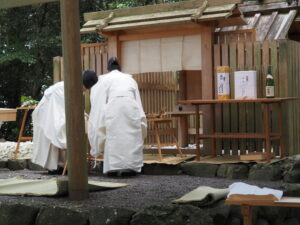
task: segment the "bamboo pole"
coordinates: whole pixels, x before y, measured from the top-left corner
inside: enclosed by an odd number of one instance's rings
[[[68,186],[70,199],[75,200],[80,200],[88,198],[88,186],[86,154],[84,131],[84,116],[83,112],[84,108],[84,102],[82,92],[82,80],[81,71],[80,44],[79,21],[79,0],[61,0],[61,22],[63,46],[64,67],[65,95],[66,120],[68,159]]]

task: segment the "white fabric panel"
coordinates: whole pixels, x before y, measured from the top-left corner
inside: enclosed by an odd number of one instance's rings
[[[193,35],[191,36],[181,36],[168,38],[150,39],[146,40],[126,41],[122,42],[122,70],[127,73],[132,74],[150,72],[172,71],[189,70],[202,70],[201,41],[201,35]]]
[[[162,71],[178,71],[182,70],[182,52],[183,38],[184,37],[180,36],[179,37],[163,38],[161,40],[161,47],[162,65]]]
[[[192,36],[184,36],[183,41],[183,51],[182,58],[183,70],[201,70],[202,68],[202,64],[201,45],[201,35],[194,35]]]
[[[140,41],[138,40],[134,40],[136,41],[128,41],[122,42],[122,50],[121,48],[122,55],[121,57],[122,61],[121,63],[122,67],[122,71],[124,71],[126,73],[132,74],[136,73],[140,73]]]
[[[162,68],[161,67],[161,39],[150,39],[146,40],[142,40],[140,41],[141,67],[141,73],[148,72],[160,72]]]

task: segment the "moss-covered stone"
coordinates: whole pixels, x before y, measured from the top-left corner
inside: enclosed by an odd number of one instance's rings
[[[42,207],[37,217],[35,225],[75,225],[73,224],[80,225],[88,225],[88,214],[82,211],[76,211],[71,209],[60,207]]]
[[[256,225],[269,225],[268,221],[264,219],[261,218],[257,220]]]
[[[45,169],[39,165],[34,163],[30,160],[28,160],[27,163],[27,167],[29,170],[38,171],[44,171]]]
[[[0,168],[7,168],[7,161],[0,161]]]
[[[229,179],[247,179],[248,177],[249,169],[247,165],[245,164],[224,164],[220,165],[217,172],[217,176]]]
[[[134,214],[132,219],[130,225],[182,225],[186,224],[193,225],[213,225],[213,221],[211,217],[205,211],[193,206],[189,205],[167,205],[165,206],[152,206],[144,209]]]
[[[285,196],[289,196],[300,197],[300,184],[284,184],[282,185],[283,191],[283,195]]]
[[[209,215],[213,218],[213,224],[216,225],[225,225],[228,218],[230,214],[230,205],[228,205],[224,204],[224,201],[221,201],[217,204],[216,204],[208,209],[207,211]]]
[[[226,225],[243,225],[243,222],[240,218],[236,217],[231,217],[226,221]]]
[[[15,160],[13,159],[9,159],[7,162],[7,167],[11,170],[22,170],[27,168],[27,160],[25,159],[19,159]]]
[[[21,204],[9,204],[1,203],[0,206],[0,225],[34,225],[35,223],[36,218],[39,211],[39,208],[38,208],[34,206],[29,206]]]
[[[252,180],[253,180],[274,181],[279,180],[282,178],[282,173],[280,165],[276,164],[268,164],[270,165],[262,164],[257,164],[253,166],[252,166],[249,172],[249,179]]]
[[[133,214],[135,213],[135,211],[127,209],[106,208],[105,208],[100,207],[102,208],[96,208],[90,211],[89,219],[90,221],[90,225],[129,225]]]
[[[185,163],[181,165],[181,167],[184,173],[192,176],[207,177],[215,177],[217,173],[218,167],[218,165],[203,163]]]
[[[257,218],[261,218],[266,220],[272,223],[273,225],[276,221],[279,222],[283,222],[286,217],[288,213],[288,208],[282,207],[274,207],[260,206],[262,207],[258,207],[257,214]]]
[[[155,163],[156,164],[144,164],[143,168],[142,169],[142,173],[148,175],[178,175],[182,173],[180,165],[171,165]]]
[[[284,224],[287,225],[300,225],[300,224],[296,218],[290,218],[286,220],[285,219]]]

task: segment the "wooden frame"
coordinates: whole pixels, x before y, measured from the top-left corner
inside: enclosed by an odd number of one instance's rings
[[[285,150],[283,133],[282,126],[282,103],[291,100],[299,100],[300,98],[259,98],[257,99],[240,99],[218,100],[195,100],[179,101],[180,104],[191,104],[195,106],[196,112],[196,138],[197,160],[200,161],[200,147],[199,145],[200,139],[212,139],[212,143],[211,154],[213,157],[217,157],[216,146],[216,139],[221,138],[228,138],[243,139],[247,138],[254,139],[261,139],[265,140],[266,162],[269,163],[271,159],[271,148],[270,143],[271,139],[279,139],[280,143],[280,156],[281,158],[285,156]],[[216,132],[216,121],[215,116],[212,116],[210,119],[212,127],[212,130],[210,134],[199,134],[199,106],[204,105],[212,105],[212,115],[216,115],[215,114],[215,108],[216,104],[224,104],[227,103],[262,103],[263,113],[262,123],[263,125],[263,133],[241,133],[243,132],[235,133],[226,133]],[[271,132],[270,127],[270,104],[277,104],[279,105],[278,128],[278,132]]]

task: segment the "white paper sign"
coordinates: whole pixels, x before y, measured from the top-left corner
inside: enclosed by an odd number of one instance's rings
[[[257,88],[256,71],[236,71],[234,74],[234,93],[235,99],[250,99],[257,98]]]

